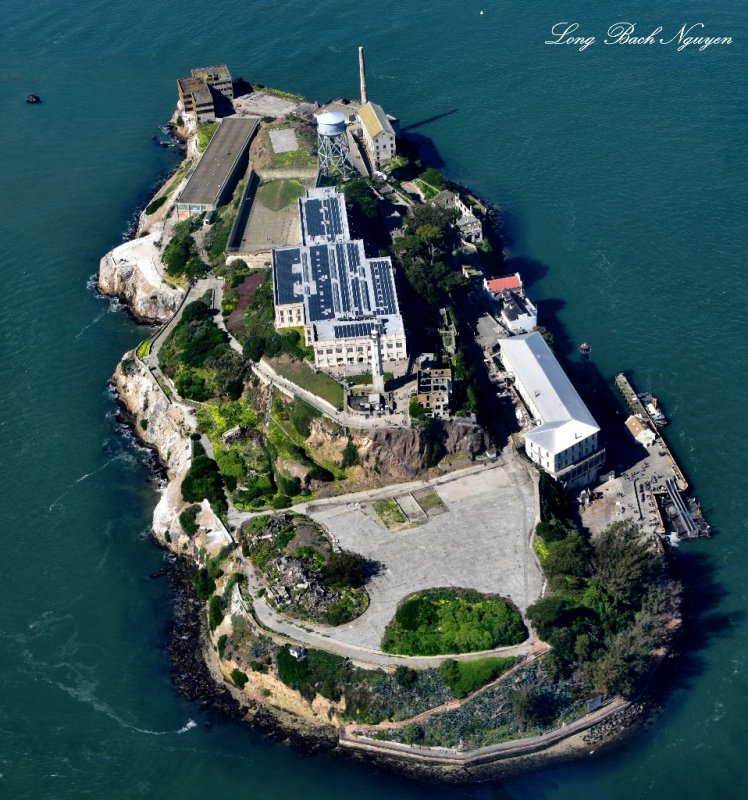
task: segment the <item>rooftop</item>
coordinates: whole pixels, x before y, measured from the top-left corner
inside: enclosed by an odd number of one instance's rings
[[[552,452],[561,452],[582,439],[600,430],[596,422],[538,331],[501,340],[501,350],[502,358],[521,384],[537,409],[541,425],[525,434],[525,438]]]
[[[358,110],[358,115],[367,132],[372,139],[384,132],[390,135],[394,136],[394,130],[382,107],[372,102],[367,102]]]
[[[350,241],[344,197],[332,187],[319,189],[309,189],[300,204],[304,245],[273,249],[273,269],[274,299],[276,305],[304,303],[306,323],[313,324],[316,338],[322,340],[367,336],[378,322],[383,333],[402,333],[403,325],[399,310],[391,262],[388,257],[366,258],[362,240]]]
[[[308,189],[306,196],[300,200],[300,204],[302,235],[302,241],[304,245],[348,241],[350,236],[344,196],[332,187]]]
[[[254,118],[229,117],[222,120],[183,191],[178,199],[180,203],[200,205],[215,205],[228,178],[237,160],[246,150],[258,126],[258,120]]]
[[[511,275],[501,277],[486,281],[486,287],[489,292],[494,293],[499,293],[506,290],[513,291],[518,291],[522,290],[523,286],[520,275],[518,272]]]
[[[226,64],[220,64],[205,67],[195,68],[191,70],[192,78],[201,78],[208,77],[213,80],[220,80],[231,81],[231,76]]]

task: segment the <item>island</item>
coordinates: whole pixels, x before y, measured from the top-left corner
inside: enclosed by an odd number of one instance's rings
[[[686,481],[663,438],[656,406],[618,382],[632,413],[626,424],[637,452],[619,472],[608,469],[607,437],[565,371],[537,305],[503,250],[499,211],[421,162],[418,150],[381,106],[368,99],[363,50],[359,50],[361,97],[319,103],[232,77],[225,65],[198,68],[177,81],[178,101],[170,126],[186,147],[184,160],[143,209],[132,237],[100,261],[99,291],[123,299],[135,318],[152,326],[140,345],[121,359],[112,378],[122,411],[138,438],[156,451],[168,479],[153,515],[152,537],[177,557],[180,605],[172,651],[181,666],[175,682],[189,695],[296,741],[447,781],[473,781],[593,753],[625,734],[643,714],[650,676],[670,654],[682,626],[682,588],[669,571],[668,541],[709,532]]]

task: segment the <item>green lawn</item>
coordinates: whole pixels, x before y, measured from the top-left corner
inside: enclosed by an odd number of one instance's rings
[[[314,372],[305,362],[296,360],[291,361],[285,360],[270,360],[270,364],[277,373],[288,380],[322,398],[339,410],[343,407],[344,394],[342,385],[324,372]]]
[[[257,199],[268,209],[274,211],[278,211],[290,205],[305,194],[305,188],[300,181],[293,179],[285,180],[271,181],[260,186],[257,192]]]
[[[515,659],[511,657],[505,658],[498,657],[481,659],[473,661],[444,661],[439,669],[439,673],[442,678],[451,688],[456,698],[461,699],[465,697],[499,676],[515,664]]]

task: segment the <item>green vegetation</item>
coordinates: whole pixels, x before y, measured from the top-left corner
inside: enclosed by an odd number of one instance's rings
[[[200,444],[195,441],[193,450],[194,454],[190,468],[181,485],[182,498],[187,502],[198,503],[204,499],[208,500],[214,512],[220,516],[226,513],[228,507],[223,488],[223,481],[215,461],[209,458]]]
[[[275,317],[273,299],[272,274],[268,272],[263,282],[257,290],[247,309],[245,320],[247,336],[244,342],[244,356],[253,361],[258,361],[265,355],[272,358],[285,353],[294,358],[305,358],[308,354],[300,329],[289,329],[281,334],[275,331],[274,322]]]
[[[178,277],[183,275],[190,279],[203,275],[207,271],[207,267],[201,259],[198,253],[197,246],[192,235],[202,225],[202,220],[198,217],[193,217],[175,224],[173,235],[164,250],[162,258],[168,274],[172,277]]]
[[[297,361],[277,360],[272,363],[273,368],[283,377],[323,399],[338,409],[342,409],[344,393],[342,385],[324,372],[314,372],[305,362]]]
[[[165,194],[158,197],[153,200],[146,206],[145,211],[145,215],[151,215],[164,205],[168,198],[169,197]]]
[[[142,430],[146,431],[148,428],[148,421],[146,418],[142,418],[141,420],[140,418],[139,424]]]
[[[179,520],[181,526],[185,533],[192,536],[196,533],[199,528],[196,519],[201,507],[197,504],[193,504],[180,513]]]
[[[291,403],[288,409],[289,416],[298,433],[305,438],[310,435],[310,420],[321,417],[321,412],[301,399],[295,398]]]
[[[359,215],[368,222],[376,222],[379,218],[380,214],[379,209],[379,201],[372,191],[366,179],[362,178],[355,178],[347,182],[342,186],[347,203],[350,204]]]
[[[349,385],[356,386],[360,385],[367,386],[372,385],[372,374],[368,372],[362,374],[347,376],[346,381]],[[383,376],[385,383],[386,383],[392,380],[394,376],[392,372],[384,372]]]
[[[441,191],[447,188],[448,184],[446,179],[440,171],[434,168],[429,168],[425,170],[413,181],[423,193],[426,201],[430,201],[434,197]]]
[[[186,305],[181,318],[169,335],[159,353],[159,362],[163,371],[173,379],[178,392],[182,397],[202,401],[215,396],[224,396],[236,400],[243,390],[246,367],[241,357],[230,348],[226,335],[213,323],[211,310],[201,299]]]
[[[343,450],[342,454],[341,467],[345,469],[346,468],[358,465],[360,460],[358,449],[353,440],[349,438]]]
[[[363,588],[370,574],[371,564],[360,555],[344,551],[333,553],[329,540],[318,525],[309,518],[288,514],[252,518],[243,525],[241,531],[242,553],[263,573],[263,578],[271,587],[281,584],[282,611],[298,618],[335,625],[343,624],[360,615],[368,605],[368,596]]]
[[[373,509],[384,525],[389,529],[399,527],[407,523],[408,519],[394,499],[383,499],[373,503]]]
[[[668,638],[668,625],[679,612],[680,586],[666,576],[662,565],[638,527],[632,521],[616,522],[589,543],[579,532],[568,517],[567,499],[551,479],[545,476],[541,478],[541,521],[535,530],[544,554],[542,567],[554,594],[540,600],[528,609],[527,615],[541,638],[552,646],[552,653],[546,658],[550,672],[560,678],[574,675],[589,688],[604,695],[618,693],[629,696],[637,689],[639,679],[647,672],[654,650]]]
[[[264,206],[270,210],[274,211],[278,211],[290,205],[305,194],[305,188],[301,182],[295,179],[271,181],[260,186],[257,192],[256,199]]]
[[[226,605],[222,596],[213,594],[209,601],[209,623],[211,631],[220,625],[224,618]]]
[[[302,696],[311,701],[318,693],[330,700],[337,701],[341,698],[340,677],[346,666],[346,660],[342,657],[322,650],[310,649],[302,660],[298,660],[292,657],[287,646],[279,650],[277,656],[278,675],[282,682],[300,692]]]
[[[140,358],[145,358],[150,354],[152,343],[151,339],[147,339],[139,344],[135,354]]]
[[[228,639],[228,634],[223,634],[217,639],[216,646],[218,655],[221,660],[224,658],[225,650]]]
[[[207,122],[199,124],[197,132],[197,148],[199,152],[203,152],[207,147],[210,141],[218,128],[219,123],[215,122]]]
[[[231,203],[216,210],[216,217],[209,233],[206,238],[206,247],[209,258],[212,264],[217,263],[224,253],[226,248],[231,230],[236,214],[236,210]]]
[[[444,589],[421,592],[410,596],[401,603],[394,618],[386,628],[382,643],[383,651],[405,655],[435,655],[489,650],[497,647],[517,644],[525,639],[527,634],[520,614],[501,598],[485,595],[472,591]]]
[[[179,167],[172,177],[164,193],[164,196],[169,197],[175,190],[184,177],[186,173],[192,165],[192,160],[187,160]]]
[[[237,687],[242,690],[248,681],[248,676],[243,672],[235,668],[230,674],[232,680]]]
[[[440,497],[432,490],[418,492],[414,496],[419,505],[425,513],[437,509],[446,509],[446,508]]]
[[[412,208],[405,225],[405,234],[394,242],[393,251],[402,266],[405,276],[415,292],[432,310],[446,305],[451,294],[465,283],[456,260],[452,256],[458,237],[454,225],[457,215],[455,211],[428,205],[417,205]]]
[[[445,660],[439,667],[439,675],[452,690],[456,698],[461,699],[465,697],[499,676],[515,664],[515,658],[488,658],[470,661]]]
[[[298,149],[296,150],[273,154],[272,163],[272,167],[289,167],[293,166],[308,167],[312,167],[316,165],[316,159],[304,149]]]

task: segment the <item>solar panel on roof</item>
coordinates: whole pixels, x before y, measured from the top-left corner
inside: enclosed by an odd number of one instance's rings
[[[273,255],[273,274],[276,303],[282,305],[299,302],[299,298],[294,292],[294,284],[297,280],[293,270],[294,265],[299,263],[300,257],[299,247],[290,249],[275,249]]]

